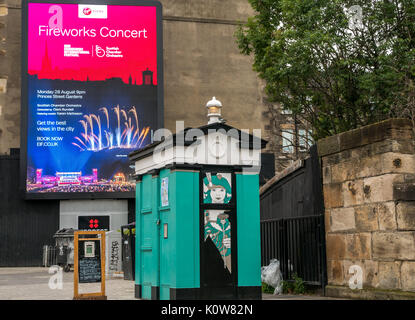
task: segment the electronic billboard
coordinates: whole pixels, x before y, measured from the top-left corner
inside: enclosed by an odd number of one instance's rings
[[[128,154],[151,143],[153,130],[163,126],[163,89],[161,4],[157,1],[87,1],[80,3],[72,1],[23,1],[22,67],[22,184],[27,198],[51,198],[55,199],[78,198],[133,198],[135,185],[130,176],[134,171],[128,159]]]

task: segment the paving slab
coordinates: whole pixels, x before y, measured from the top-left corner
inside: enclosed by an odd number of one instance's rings
[[[67,272],[62,272],[62,289],[57,288],[52,290],[49,286],[49,281],[56,273],[49,273],[49,268],[35,267],[31,268],[0,268],[0,300],[73,300],[73,271]],[[106,293],[108,300],[136,300],[134,297],[134,281],[125,280],[118,277],[111,278],[106,278]],[[80,284],[80,293],[93,292],[97,292],[100,288],[100,284]]]
[[[349,300],[347,299],[337,298],[321,296],[317,295],[289,295],[283,294],[279,295],[267,294],[263,293],[262,296],[262,300]]]
[[[49,273],[50,268],[38,267],[33,267],[29,268],[0,268],[0,300],[73,300],[73,271],[67,272],[62,272],[62,288],[51,289],[49,285],[49,281],[56,273]],[[110,277],[106,279],[106,293],[108,300],[139,300],[134,297],[134,281],[125,280],[121,277]],[[324,297],[316,295],[284,295],[262,294],[262,300],[345,300],[336,298]],[[100,290],[100,283],[93,283],[91,284],[80,284],[80,293],[92,292],[96,292]]]

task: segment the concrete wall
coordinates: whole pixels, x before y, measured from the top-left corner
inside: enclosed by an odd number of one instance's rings
[[[183,0],[163,0],[164,22],[165,96],[165,124],[171,130],[175,128],[175,121],[180,119],[185,121],[185,126],[198,126],[207,122],[205,104],[213,95],[223,103],[223,116],[230,125],[241,128],[262,128],[262,112],[264,108],[260,101],[259,83],[256,75],[252,70],[252,58],[240,55],[235,41],[234,34],[239,21],[246,21],[253,12],[248,2],[243,0],[230,0],[226,1],[214,0],[199,0],[195,1]]]
[[[59,203],[59,229],[68,228],[78,229],[78,216],[109,216],[110,228],[109,232],[106,233],[106,243],[105,247],[106,251],[106,258],[105,267],[107,276],[112,276],[114,273],[122,271],[122,249],[121,226],[128,224],[128,200],[61,200]]]
[[[162,0],[163,14],[165,89],[165,126],[174,132],[176,120],[185,120],[185,126],[197,126],[207,123],[205,103],[215,95],[223,104],[223,116],[232,126],[249,129],[258,128],[264,129],[263,120],[263,112],[266,108],[263,101],[261,84],[252,68],[252,58],[241,55],[235,42],[234,33],[238,24],[254,13],[247,0]],[[21,0],[0,0],[0,154],[8,153],[10,148],[18,148],[20,144],[20,93]]]
[[[415,166],[414,133],[410,120],[400,119],[392,119],[350,131],[318,141],[319,154],[322,158],[323,187],[325,207],[327,252],[328,294],[332,295],[365,298],[415,298],[415,294],[402,294],[402,292],[415,292]],[[349,281],[352,276],[348,269],[353,265],[359,266],[363,272],[363,290],[349,290]]]
[[[110,216],[110,229],[115,231],[120,230],[120,226],[128,224],[128,200],[60,200],[60,207],[59,228],[71,228],[78,229],[78,216]]]

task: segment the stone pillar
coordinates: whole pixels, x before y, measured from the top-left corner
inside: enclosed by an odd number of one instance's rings
[[[385,121],[329,137],[318,141],[318,148],[322,163],[323,189],[324,193],[328,281],[327,295],[375,299],[380,298],[415,298],[415,168],[414,131],[410,121],[405,119],[390,119]],[[349,288],[349,281],[353,274],[349,273],[349,268],[355,264],[362,269],[363,290]]]

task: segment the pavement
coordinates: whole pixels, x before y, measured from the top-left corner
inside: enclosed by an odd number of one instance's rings
[[[57,288],[57,282],[52,280],[56,279],[56,272],[49,273],[49,268],[39,267],[31,267],[27,268],[0,268],[0,300],[73,300],[73,271],[61,273],[62,277],[62,284],[61,288]],[[138,300],[134,298],[134,281],[125,280],[121,277],[108,277],[105,282],[107,299],[110,300]],[[281,295],[263,294],[263,300],[333,300],[334,298],[325,297],[314,295],[310,296],[304,295]],[[80,284],[80,293],[97,292],[100,290],[100,283],[92,284]],[[51,281],[51,287],[48,285]]]
[[[328,297],[316,295],[285,295],[283,294],[279,295],[267,294],[263,293],[262,296],[262,300],[348,300],[346,299]]]
[[[49,268],[39,267],[31,267],[29,268],[0,268],[0,300],[72,300],[74,287],[73,283],[74,271],[66,272],[62,272],[62,288],[50,289],[49,282],[52,276],[56,275],[56,272],[49,274]],[[107,300],[136,300],[134,297],[134,281],[129,281],[119,277],[109,278],[105,281]],[[94,283],[92,284],[80,284],[80,293],[95,292],[100,292],[100,283]],[[52,287],[57,286],[56,281],[52,281]]]

